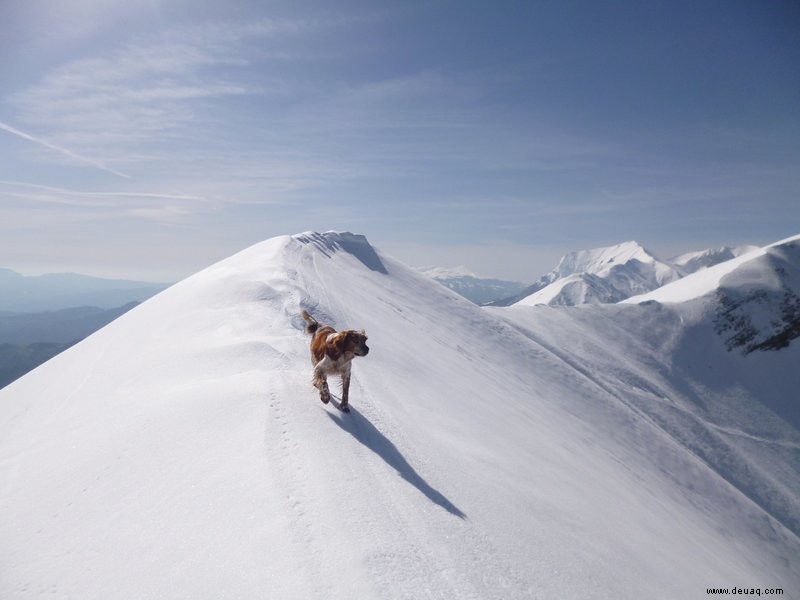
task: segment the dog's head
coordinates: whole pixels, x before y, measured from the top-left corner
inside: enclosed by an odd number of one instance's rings
[[[368,337],[364,331],[347,330],[336,334],[335,338],[332,343],[338,352],[343,354],[350,353],[356,356],[365,356],[369,353],[369,348],[366,343]]]

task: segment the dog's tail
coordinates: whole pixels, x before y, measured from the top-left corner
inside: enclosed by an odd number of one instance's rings
[[[301,314],[302,318],[306,321],[307,325],[305,330],[307,334],[313,335],[319,327],[319,323],[304,309],[302,309]]]

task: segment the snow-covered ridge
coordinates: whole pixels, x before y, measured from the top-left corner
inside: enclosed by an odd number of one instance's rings
[[[293,236],[293,239],[305,244],[312,244],[327,256],[340,250],[344,251],[354,256],[363,264],[371,270],[382,273],[387,273],[386,269],[374,249],[369,243],[364,235],[345,232],[328,231],[324,233],[307,232]]]
[[[519,307],[489,311],[467,302],[353,234],[308,232],[259,243],[182,281],[3,390],[0,401],[0,597],[17,600],[46,590],[87,600],[161,597],[374,598],[696,597],[716,581],[789,589],[798,579],[797,433],[746,395],[750,383],[736,380],[742,369],[727,369],[750,421],[703,411],[684,387],[717,385],[705,363],[673,380],[669,372],[679,364],[678,319],[659,304],[608,306],[595,313]],[[372,352],[354,363],[350,415],[320,403],[313,387],[301,307],[338,328],[365,328]],[[742,358],[723,351],[712,356],[722,361]],[[794,372],[774,386],[795,385]],[[794,345],[778,358],[796,359]],[[723,406],[715,396],[706,405]]]
[[[703,300],[713,313],[715,331],[724,339],[726,348],[747,354],[757,351],[785,349],[800,333],[800,236],[794,236],[692,274],[681,280],[647,294],[626,300],[630,304],[652,301],[663,303],[684,303]]]
[[[693,273],[699,270],[704,269],[748,253],[758,249],[758,246],[743,246],[735,247],[723,246],[723,247],[687,253],[680,255],[669,260],[670,263],[679,267],[687,274]]]
[[[555,269],[518,294],[494,305],[508,305],[516,303],[530,306],[543,304],[552,305],[605,304],[619,302],[631,297],[643,295],[691,274],[714,266],[758,249],[754,246],[726,247],[687,253],[668,260],[661,260],[634,240],[613,246],[569,253],[562,258]]]
[[[722,283],[724,277],[732,273],[748,262],[768,254],[770,250],[784,246],[793,246],[800,241],[800,235],[790,237],[761,248],[756,248],[727,261],[722,262],[645,294],[638,295],[625,300],[626,303],[638,303],[653,300],[660,302],[683,302],[697,298],[713,292],[719,288]]]

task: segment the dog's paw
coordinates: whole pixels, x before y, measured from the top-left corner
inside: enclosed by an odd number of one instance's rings
[[[321,403],[328,404],[330,401],[330,396],[331,395],[322,393],[321,395],[320,393],[320,400],[323,402]]]
[[[338,408],[343,412],[348,413],[350,412],[350,409],[348,404],[346,403],[341,403]]]

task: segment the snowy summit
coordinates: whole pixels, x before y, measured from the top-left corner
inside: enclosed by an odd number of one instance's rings
[[[711,586],[799,589],[798,425],[765,405],[798,388],[798,344],[769,353],[732,353],[698,315],[693,330],[683,329],[681,310],[653,302],[562,311],[521,306],[484,310],[376,249],[362,235],[308,232],[267,240],[207,268],[150,299],[90,337],[0,391],[0,597],[14,599],[48,595],[82,600],[144,598],[464,598],[703,598]],[[302,309],[337,328],[366,329],[372,351],[353,365],[349,415],[319,401],[312,377]],[[761,389],[778,372],[787,376]]]
[[[674,266],[660,260],[634,240],[613,246],[573,252],[562,257],[555,269],[515,296],[508,298],[497,305],[507,305],[518,303],[525,305],[566,305],[615,303],[631,296],[652,290],[681,277],[682,273]]]

